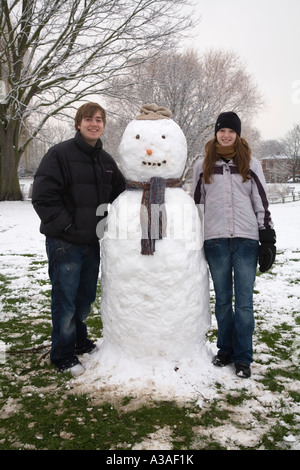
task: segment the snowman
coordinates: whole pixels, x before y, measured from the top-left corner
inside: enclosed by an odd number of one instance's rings
[[[125,380],[144,377],[164,377],[167,382],[170,376],[186,371],[192,365],[199,371],[201,358],[205,355],[206,334],[210,326],[209,287],[207,265],[204,257],[201,222],[193,199],[183,190],[180,178],[183,172],[187,155],[186,139],[180,127],[172,120],[170,111],[154,104],[142,106],[139,114],[125,129],[119,148],[120,163],[127,182],[127,189],[115,200],[110,209],[101,245],[101,314],[103,325],[103,340],[96,360],[102,371]]]

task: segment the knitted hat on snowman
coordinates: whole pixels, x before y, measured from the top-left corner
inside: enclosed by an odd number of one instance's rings
[[[138,120],[151,120],[166,119],[170,119],[171,115],[172,115],[171,111],[164,107],[161,107],[153,103],[151,104],[146,104],[142,106],[140,110],[140,114],[135,118]]]

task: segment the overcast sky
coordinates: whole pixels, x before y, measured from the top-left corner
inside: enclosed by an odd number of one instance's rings
[[[246,66],[246,70],[253,78],[266,101],[266,109],[253,121],[253,125],[260,131],[263,139],[280,139],[293,127],[294,123],[300,123],[300,0],[195,0],[197,11],[201,16],[201,20],[196,30],[197,36],[186,44],[200,51],[204,51],[210,48],[218,48],[235,51]]]

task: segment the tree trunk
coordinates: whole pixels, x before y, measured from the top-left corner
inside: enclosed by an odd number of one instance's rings
[[[18,166],[19,162],[18,147],[18,139],[15,138],[16,126],[9,125],[4,136],[1,135],[0,150],[0,201],[11,200],[21,200],[23,199],[18,176]]]

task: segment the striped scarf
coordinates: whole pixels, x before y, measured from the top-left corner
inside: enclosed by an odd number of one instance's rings
[[[165,198],[165,188],[170,187],[175,188],[182,187],[182,183],[180,179],[166,179],[159,177],[152,177],[149,182],[139,182],[128,180],[126,182],[126,189],[130,190],[141,189],[143,190],[140,215],[142,232],[141,247],[141,255],[153,255],[155,250],[155,239],[162,239],[166,233],[166,221]]]

